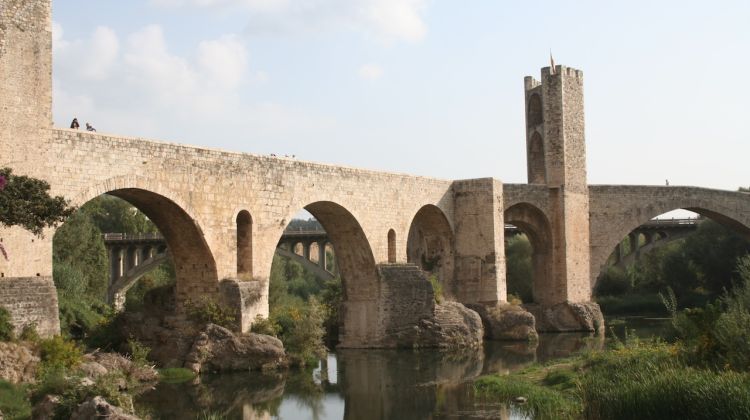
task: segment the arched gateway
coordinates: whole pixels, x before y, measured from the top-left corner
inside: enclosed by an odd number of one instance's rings
[[[130,201],[157,224],[169,243],[178,273],[177,300],[219,298],[232,305],[240,315],[242,329],[247,330],[255,317],[268,315],[268,275],[278,240],[293,214],[303,207],[317,216],[331,236],[345,283],[346,295],[343,343],[350,346],[371,347],[386,345],[380,338],[383,319],[397,319],[396,312],[412,308],[385,297],[381,275],[411,261],[423,265],[440,256],[439,277],[449,285],[449,298],[459,303],[492,305],[506,300],[504,242],[505,217],[533,232],[538,262],[537,323],[546,329],[578,330],[592,327],[563,313],[576,308],[597,311],[591,301],[591,280],[614,245],[638,223],[673,207],[694,209],[744,230],[750,225],[750,195],[693,188],[589,187],[586,179],[582,72],[563,66],[542,69],[541,81],[525,78],[529,185],[512,185],[489,178],[453,181],[348,168],[287,159],[213,150],[133,138],[52,127],[52,45],[50,0],[11,1],[0,13],[0,166],[9,166],[16,173],[48,180],[54,193],[81,203],[105,192]],[[0,306],[8,307],[17,326],[35,322],[44,335],[59,331],[56,297],[52,280],[52,230],[40,239],[15,228],[0,230],[0,238],[11,258],[0,258]],[[567,322],[552,323],[558,316]]]

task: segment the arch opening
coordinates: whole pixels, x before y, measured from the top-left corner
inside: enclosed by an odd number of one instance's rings
[[[320,201],[306,205],[303,211],[294,216],[285,231],[304,236],[297,244],[309,243],[309,252],[303,251],[307,262],[318,267],[315,271],[301,261],[299,263],[304,272],[297,274],[287,269],[285,275],[280,275],[278,266],[295,264],[296,260],[283,261],[279,256],[275,256],[272,266],[269,301],[271,318],[277,317],[291,301],[281,302],[274,295],[279,288],[278,284],[286,281],[288,293],[296,293],[293,285],[305,283],[311,292],[306,295],[297,293],[296,304],[302,312],[309,310],[305,306],[311,296],[324,303],[332,310],[325,322],[326,342],[331,346],[359,346],[376,339],[378,287],[378,277],[374,257],[367,239],[358,221],[349,211],[337,203],[326,201]],[[320,272],[328,273],[327,280],[315,275]],[[302,250],[296,245],[295,254]],[[304,221],[299,217],[308,217]]]
[[[437,277],[438,282],[442,285],[443,291],[448,299],[454,299],[458,292],[454,277],[455,271],[454,237],[452,229],[442,210],[436,206],[430,204],[422,207],[415,215],[411,223],[407,240],[407,262],[417,265],[423,270]]]
[[[539,132],[534,131],[528,142],[527,156],[528,174],[528,182],[531,184],[546,184],[546,178],[545,153],[543,140]]]
[[[552,267],[552,234],[550,224],[546,216],[541,210],[529,203],[518,203],[506,209],[504,213],[505,223],[516,227],[521,233],[508,238],[505,245],[506,257],[506,276],[508,293],[520,298],[524,303],[546,303],[555,301],[555,291]]]
[[[245,280],[249,280],[253,278],[253,273],[252,260],[253,256],[252,247],[252,218],[250,214],[247,210],[242,210],[237,215],[236,220],[237,274],[238,279]]]
[[[643,219],[618,227],[618,232],[625,232],[617,239],[610,239],[617,242],[611,247],[614,251],[606,257],[601,265],[591,265],[598,268],[594,274],[592,288],[597,299],[607,296],[623,296],[623,300],[632,295],[653,295],[671,288],[683,301],[698,301],[716,297],[725,289],[731,289],[736,279],[735,265],[738,258],[750,252],[750,228],[729,216],[701,207],[687,207],[671,210],[648,219],[646,213]]]
[[[388,263],[396,263],[396,234],[394,229],[390,229],[387,236],[388,250]]]
[[[528,105],[528,110],[527,117],[528,127],[534,127],[543,123],[543,112],[541,99],[539,95],[535,93],[529,96]]]

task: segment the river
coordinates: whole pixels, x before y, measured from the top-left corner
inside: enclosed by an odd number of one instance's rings
[[[533,344],[486,341],[482,350],[451,352],[442,352],[434,350],[340,350],[331,354],[314,369],[271,374],[241,373],[206,375],[193,381],[180,384],[162,384],[137,398],[136,407],[140,415],[148,414],[154,419],[275,419],[290,420],[453,419],[495,419],[518,420],[526,419],[512,408],[474,395],[472,381],[481,375],[512,372],[534,363],[566,357],[578,351],[604,347],[605,338],[590,334],[541,334],[539,343]],[[629,318],[612,322],[616,334],[622,336],[624,329],[634,328],[639,336],[664,335],[666,322],[662,319]]]

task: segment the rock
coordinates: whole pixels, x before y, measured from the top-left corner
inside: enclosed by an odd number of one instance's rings
[[[94,361],[88,361],[86,362],[82,362],[79,366],[79,370],[86,375],[86,377],[91,379],[95,379],[99,377],[108,373],[107,369],[99,363]]]
[[[128,376],[142,382],[149,382],[158,380],[158,372],[151,366],[139,366],[130,359],[118,353],[110,353],[98,352],[86,354],[80,367],[87,376],[93,380],[100,376],[116,370],[122,372]]]
[[[482,345],[484,330],[481,318],[476,312],[457,302],[444,302],[435,306],[435,321],[439,328],[435,333],[437,334],[435,347],[446,348],[469,348],[478,347]]]
[[[71,416],[70,420],[96,420],[104,418],[111,420],[138,420],[138,417],[128,414],[118,407],[112,405],[103,398],[99,396],[89,398],[78,406]]]
[[[47,420],[52,419],[57,408],[60,404],[61,397],[55,395],[45,395],[44,398],[35,405],[32,410],[32,420]]]
[[[569,302],[565,302],[551,306],[543,306],[536,304],[524,305],[525,308],[535,315],[537,326],[537,330],[545,332],[564,332],[581,331],[596,332],[604,330],[604,319],[598,304],[591,302],[581,302],[575,303]]]
[[[29,348],[20,343],[16,343],[0,342],[0,378],[15,384],[24,382],[29,383],[34,382],[36,371],[40,361],[39,357],[34,354]]]
[[[227,329],[214,324],[209,324],[196,338],[191,350],[185,358],[185,367],[195,372],[263,370],[286,365],[286,355],[281,341],[276,338],[266,335],[251,333],[236,334]]]
[[[517,404],[522,405],[526,403],[527,402],[527,398],[522,396],[519,396],[514,398],[513,402]]]
[[[535,316],[520,306],[499,302],[497,303],[488,305],[482,304],[468,304],[467,306],[478,313],[482,320],[484,326],[485,338],[493,340],[534,341],[538,340],[536,329]]]

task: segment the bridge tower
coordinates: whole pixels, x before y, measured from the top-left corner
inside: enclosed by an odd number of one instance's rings
[[[544,279],[552,287],[545,290],[541,304],[553,304],[567,302],[588,302],[592,298],[589,277],[589,201],[587,180],[584,126],[583,71],[559,65],[554,68],[546,67],[541,70],[541,82],[529,76],[524,78],[526,104],[527,156],[528,184],[545,185],[548,189],[549,213],[552,241],[552,260],[551,279]]]

